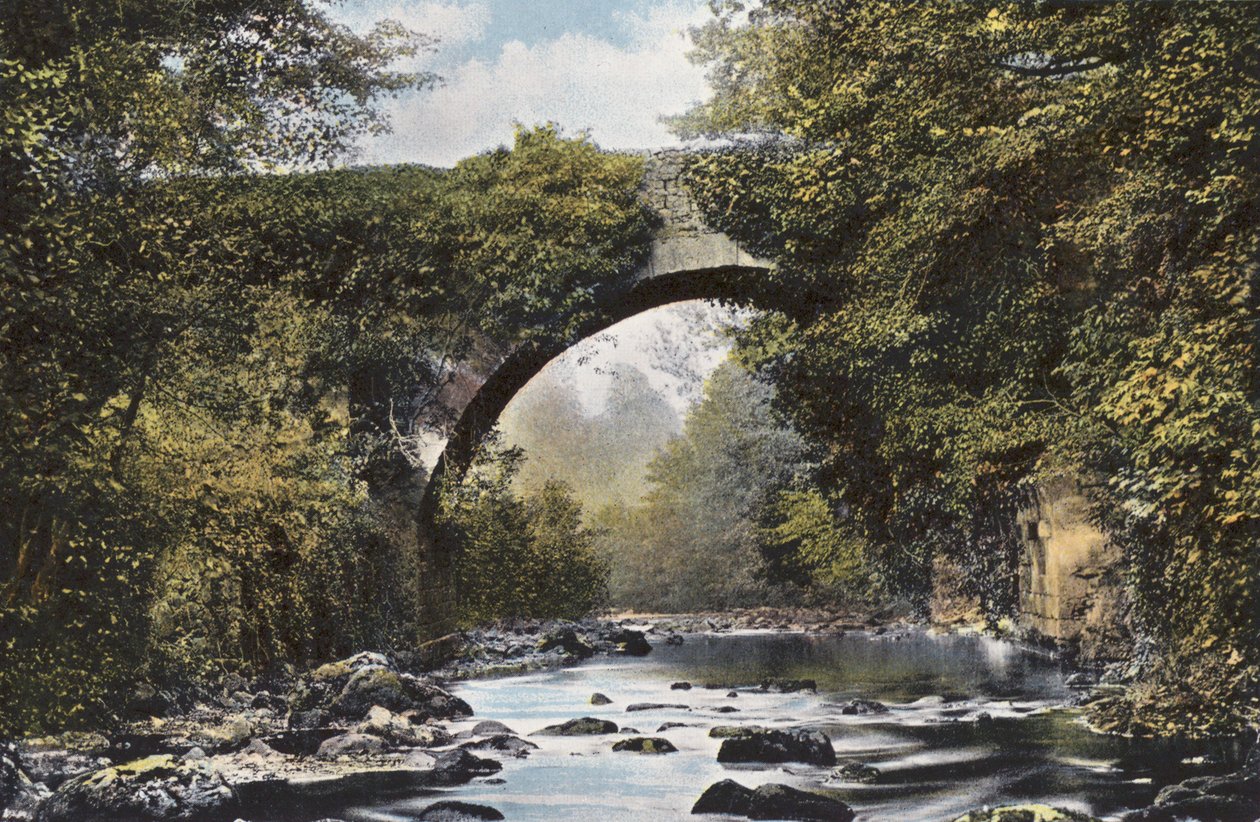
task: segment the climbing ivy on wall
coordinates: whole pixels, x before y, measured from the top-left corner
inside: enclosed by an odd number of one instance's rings
[[[827,454],[817,478],[890,581],[925,603],[934,555],[954,556],[994,612],[1011,607],[1015,551],[1002,516],[1038,478],[1065,471],[1088,481],[1098,521],[1126,555],[1136,626],[1153,648],[1139,686],[1096,711],[1109,726],[1144,733],[1221,731],[1256,721],[1260,666],[1257,523],[1260,519],[1256,334],[1260,167],[1260,8],[1250,4],[862,2],[816,3],[768,0],[750,11],[728,2],[698,35],[697,59],[709,66],[716,95],[676,123],[684,133],[761,134],[758,150],[715,151],[693,163],[689,179],[710,218],[780,264],[767,293],[784,295],[785,316],[762,320],[743,338],[742,356],[775,379],[782,407]]]

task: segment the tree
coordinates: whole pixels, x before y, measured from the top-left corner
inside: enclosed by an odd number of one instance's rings
[[[648,466],[649,489],[638,506],[616,506],[602,512],[596,522],[607,531],[601,538],[602,553],[613,568],[611,588],[615,605],[671,611],[712,609],[761,604],[775,596],[778,579],[769,578],[759,545],[757,523],[763,508],[778,490],[787,486],[802,467],[805,455],[800,439],[773,416],[770,409],[771,388],[728,359],[707,380],[702,401],[688,412],[681,435],[661,448]]]
[[[818,478],[853,513],[885,579],[923,601],[933,555],[959,557],[994,614],[1011,607],[1014,554],[1007,515],[1040,475],[1074,472],[1095,486],[1096,516],[1128,556],[1141,631],[1158,646],[1145,692],[1133,691],[1134,731],[1215,732],[1255,720],[1250,701],[1258,675],[1256,504],[1255,274],[1257,255],[1257,7],[1245,4],[1083,4],[842,2],[825,4],[772,0],[747,13],[728,3],[698,35],[698,58],[711,66],[716,94],[679,123],[683,130],[722,133],[757,131],[790,137],[758,152],[715,152],[693,166],[693,188],[712,218],[759,251],[780,259],[766,299],[780,298],[788,318],[765,320],[744,336],[743,357],[774,377],[783,409],[824,455]]]
[[[501,448],[493,438],[483,449],[461,484],[445,490],[441,520],[460,548],[457,566],[461,619],[468,625],[508,618],[579,618],[604,605],[607,598],[608,568],[594,552],[595,533],[581,525],[581,509],[566,486],[553,480],[521,499],[512,492],[512,484],[522,458],[522,451]]]

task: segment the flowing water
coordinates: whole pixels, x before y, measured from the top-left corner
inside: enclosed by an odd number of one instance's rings
[[[523,735],[575,717],[595,716],[669,739],[680,752],[661,756],[611,752],[616,737],[530,737],[542,747],[522,760],[488,753],[504,762],[498,785],[481,780],[446,791],[338,809],[337,816],[356,822],[407,821],[436,799],[457,799],[495,806],[510,820],[690,820],[689,809],[706,786],[728,777],[751,787],[771,781],[831,793],[851,805],[861,820],[948,820],[977,807],[1037,801],[1106,817],[1149,803],[1160,786],[1199,774],[1225,771],[1224,753],[1209,744],[1193,746],[1099,736],[1088,731],[1075,711],[1061,707],[1073,697],[1058,663],[1013,644],[979,636],[938,635],[914,631],[880,636],[859,632],[841,636],[755,633],[689,637],[681,647],[657,644],[649,657],[598,659],[568,670],[458,684],[455,689],[476,710],[477,719],[455,727],[469,728],[479,719],[496,719]],[[722,765],[715,760],[720,740],[707,737],[709,727],[734,724],[817,728],[831,737],[839,763],[860,762],[879,768],[882,777],[871,785],[828,780],[831,769],[804,765]],[[761,693],[753,688],[766,677],[813,678],[819,693]],[[852,698],[877,699],[892,708],[886,715],[842,715],[841,704]],[[688,706],[627,713],[626,705],[643,702],[676,703]],[[608,695],[614,703],[598,707],[587,702],[594,691]],[[731,698],[726,687],[706,690],[704,683],[740,686]],[[692,691],[670,690],[676,680],[694,683]],[[687,724],[656,733],[665,722]],[[717,712],[726,705],[738,712]]]

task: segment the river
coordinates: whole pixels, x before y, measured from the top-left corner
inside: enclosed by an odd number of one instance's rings
[[[356,804],[336,812],[352,822],[403,822],[439,797],[490,804],[511,820],[652,820],[689,818],[690,808],[705,786],[728,777],[752,787],[769,781],[829,792],[853,806],[861,820],[948,820],[977,807],[1037,801],[1105,817],[1149,803],[1161,786],[1201,773],[1223,773],[1225,753],[1212,744],[1168,743],[1091,734],[1068,704],[1073,696],[1059,662],[1011,643],[976,635],[940,635],[913,630],[882,635],[854,631],[844,636],[752,633],[688,637],[681,647],[659,643],[647,658],[597,658],[577,667],[539,674],[463,682],[454,688],[476,710],[476,720],[455,725],[455,731],[487,718],[503,722],[522,735],[575,717],[594,716],[671,740],[679,752],[657,756],[611,752],[615,737],[529,737],[541,747],[525,759],[505,758],[499,782],[478,781],[436,794]],[[832,769],[805,765],[731,766],[715,760],[720,741],[707,736],[711,726],[735,724],[817,728],[831,737],[839,763],[862,762],[880,770],[879,780],[868,785],[827,779]],[[753,687],[767,677],[816,679],[818,693],[763,693]],[[842,703],[854,698],[879,700],[890,707],[888,714],[842,715]],[[678,703],[688,706],[627,713],[626,705],[645,702]],[[607,694],[613,704],[596,707],[588,703],[593,692]],[[705,683],[741,686],[731,698],[727,688],[705,689]],[[670,690],[679,680],[696,684],[691,690]],[[665,722],[687,724],[656,733]]]

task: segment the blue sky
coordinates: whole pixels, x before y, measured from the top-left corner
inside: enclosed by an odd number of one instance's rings
[[[690,46],[685,31],[708,17],[706,0],[349,0],[331,7],[333,15],[360,30],[383,18],[394,18],[413,29],[440,37],[437,53],[423,57],[418,66],[441,73],[446,83],[436,90],[404,95],[387,105],[395,132],[365,142],[360,162],[419,162],[446,166],[463,157],[510,141],[514,124],[559,123],[569,134],[587,130],[600,145],[615,149],[649,148],[674,142],[658,118],[680,112],[708,94],[702,70],[685,59]]]

